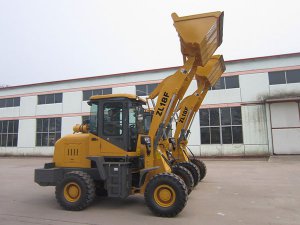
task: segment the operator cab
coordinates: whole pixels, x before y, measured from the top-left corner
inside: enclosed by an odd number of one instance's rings
[[[131,152],[136,151],[136,147],[138,136],[138,134],[147,134],[149,128],[149,124],[145,118],[146,117],[143,106],[147,103],[142,99],[135,95],[125,94],[110,94],[108,95],[100,95],[92,96],[88,103],[91,107],[91,111],[89,125],[89,132],[94,134],[111,143],[127,151]]]

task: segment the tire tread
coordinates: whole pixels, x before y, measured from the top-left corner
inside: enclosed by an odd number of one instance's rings
[[[95,185],[93,179],[87,173],[80,171],[73,171],[65,174],[64,178],[56,187],[55,194],[57,202],[59,203],[61,207],[67,210],[74,211],[78,211],[82,210],[87,207],[92,203],[95,198]],[[84,184],[86,189],[86,193],[85,196],[81,197],[76,204],[67,202],[64,198],[63,196],[64,182],[65,181],[72,178],[75,179],[80,179],[83,183]]]
[[[175,216],[182,211],[185,206],[187,202],[188,194],[187,188],[184,182],[180,177],[175,174],[171,173],[161,173],[152,177],[147,185],[144,195],[145,197],[145,201],[149,209],[156,215],[162,217],[173,217]],[[160,184],[160,182],[162,182],[171,183],[177,187],[176,189],[177,189],[175,205],[169,209],[165,210],[158,206],[153,203],[154,201],[152,198],[152,193],[154,192],[155,186]]]

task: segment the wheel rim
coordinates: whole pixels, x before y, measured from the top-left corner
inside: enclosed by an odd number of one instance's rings
[[[67,201],[71,202],[75,202],[80,198],[81,194],[81,190],[80,186],[76,183],[75,182],[71,182],[67,184],[66,184],[64,188],[64,196]]]
[[[173,188],[168,185],[161,185],[157,187],[156,188],[154,192],[154,199],[157,204],[162,207],[169,207],[173,205],[176,199],[176,194]]]

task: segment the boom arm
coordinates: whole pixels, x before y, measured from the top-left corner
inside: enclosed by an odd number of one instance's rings
[[[147,100],[156,98],[158,95],[157,103],[155,106],[152,120],[149,131],[149,135],[151,139],[154,139],[154,148],[156,148],[159,140],[163,135],[164,130],[170,121],[172,115],[177,104],[179,100],[181,100],[186,91],[190,84],[195,74],[197,67],[195,64],[195,58],[191,56],[187,61],[183,67],[179,69],[176,73],[170,76],[163,80],[149,96]]]
[[[180,112],[174,135],[178,148],[182,140],[187,140],[188,131],[195,115],[199,109],[202,103],[204,98],[206,95],[209,88],[214,85],[221,76],[225,70],[225,67],[223,57],[219,55],[212,57],[209,61],[205,67],[198,67],[196,74],[197,85],[198,87],[196,91],[191,95],[186,97],[180,104],[178,108]]]

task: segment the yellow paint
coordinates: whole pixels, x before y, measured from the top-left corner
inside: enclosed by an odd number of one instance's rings
[[[97,136],[90,133],[77,133],[75,134],[67,135],[63,137],[56,142],[54,151],[53,162],[55,162],[56,167],[67,167],[90,168],[91,166],[91,161],[87,158],[91,156],[137,156],[137,152],[128,152],[120,148]]]
[[[106,95],[95,95],[90,97],[90,100],[106,99],[109,98],[125,98],[134,99],[140,101],[142,101],[146,103],[145,99],[139,97],[139,96],[131,94],[108,94]]]
[[[73,132],[76,133],[82,132],[83,133],[88,133],[89,127],[89,125],[87,124],[75,124],[77,125],[73,126]]]
[[[174,190],[171,186],[164,184],[163,185],[159,185],[159,186],[155,188],[154,195],[154,199],[156,203],[157,204],[162,207],[168,207],[172,206],[175,202],[176,198],[176,194]]]
[[[177,143],[179,137],[182,129],[186,130],[188,129],[193,118],[198,111],[207,93],[209,88],[215,84],[218,81],[225,70],[225,64],[222,55],[217,55],[212,57],[204,67],[197,67],[196,77],[197,83],[198,88],[192,95],[188,96],[181,101],[179,107],[179,116],[175,132],[174,137]],[[183,140],[177,147],[177,149],[174,154],[178,161],[188,161],[186,154],[182,151],[186,151],[187,141]]]
[[[223,20],[224,12],[210,12],[212,13],[207,13],[195,15],[190,16],[178,17],[176,13],[173,13],[172,16],[174,23],[176,29],[180,38],[181,48],[182,53],[184,57],[196,57],[199,65],[204,67],[208,61],[222,42],[223,32]]]
[[[81,190],[80,186],[77,183],[73,182],[69,182],[71,183],[67,183],[64,188],[64,197],[68,202],[72,202],[73,203],[79,200],[81,196]]]

